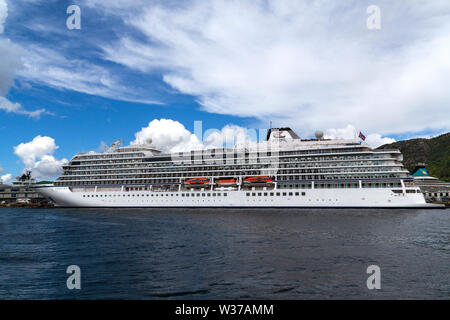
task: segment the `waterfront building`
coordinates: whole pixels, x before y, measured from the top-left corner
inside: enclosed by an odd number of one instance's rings
[[[440,181],[438,178],[430,176],[427,171],[424,164],[420,165],[416,166],[412,175],[414,179],[415,183],[421,190],[424,195],[426,200],[430,202],[450,202],[450,182]]]

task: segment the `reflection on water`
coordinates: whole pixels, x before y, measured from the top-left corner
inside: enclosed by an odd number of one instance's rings
[[[170,209],[41,209],[0,208],[0,299],[110,298],[127,299],[207,299],[248,298],[255,299],[398,298],[450,298],[450,210],[362,210],[306,209],[300,210]],[[66,288],[66,267],[73,264],[79,265],[82,273],[82,290],[72,291]],[[366,269],[371,263],[381,267],[381,290],[368,290]]]

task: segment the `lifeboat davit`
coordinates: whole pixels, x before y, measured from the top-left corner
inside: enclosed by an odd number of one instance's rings
[[[244,183],[268,183],[273,182],[273,179],[271,177],[265,176],[255,176],[253,177],[248,177],[243,179]]]
[[[205,184],[209,183],[210,180],[207,178],[189,178],[191,179],[187,179],[183,182],[186,184]]]
[[[233,178],[223,178],[216,180],[216,183],[220,185],[235,185],[237,182],[237,180]]]

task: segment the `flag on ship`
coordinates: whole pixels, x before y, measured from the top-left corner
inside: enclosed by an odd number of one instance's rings
[[[359,138],[361,138],[364,142],[366,138],[365,135],[362,134],[362,132],[359,133]]]

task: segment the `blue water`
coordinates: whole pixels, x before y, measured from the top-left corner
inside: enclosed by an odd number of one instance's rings
[[[46,209],[0,208],[0,299],[247,299],[378,299],[401,298],[450,299],[450,210],[306,210],[162,209]],[[81,268],[81,290],[69,290],[66,286],[66,267],[74,264]],[[381,268],[381,290],[368,290],[366,268],[373,263]]]

